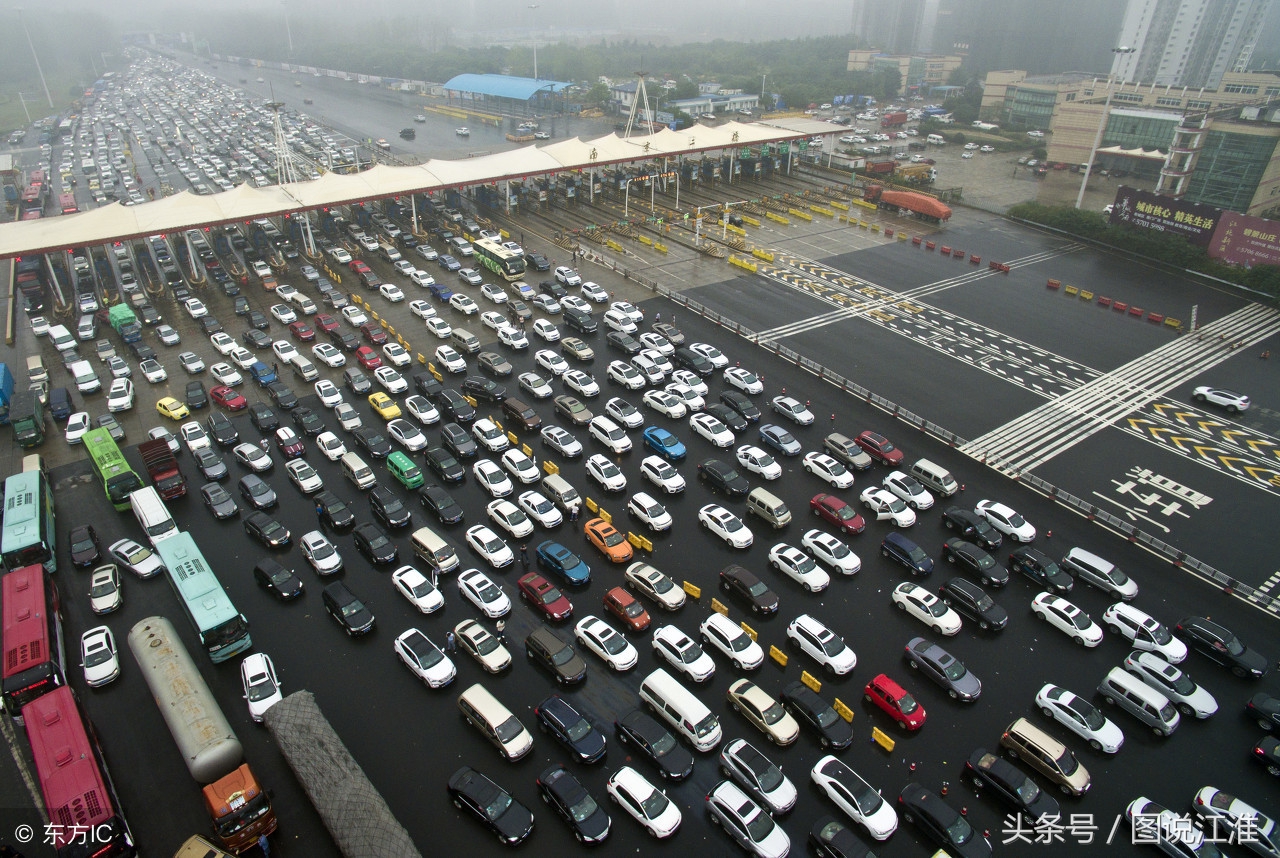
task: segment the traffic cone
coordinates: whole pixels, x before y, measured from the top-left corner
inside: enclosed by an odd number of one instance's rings
[[[941,787],[940,794],[945,797],[948,793],[948,783],[944,782]]]
[[[1052,530],[1047,530],[1046,533],[1046,539],[1048,539],[1052,538]]]

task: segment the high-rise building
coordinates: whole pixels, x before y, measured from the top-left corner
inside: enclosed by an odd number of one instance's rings
[[[1273,0],[1129,0],[1116,45],[1133,48],[1132,53],[1118,53],[1113,60],[1112,73],[1117,79],[1183,87],[1217,89],[1224,74],[1248,69]]]
[[[853,35],[884,52],[893,54],[928,53],[935,50],[934,39],[941,0],[855,0],[852,16]]]

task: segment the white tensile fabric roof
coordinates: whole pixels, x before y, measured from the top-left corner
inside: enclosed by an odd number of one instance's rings
[[[466,160],[430,160],[421,165],[402,167],[379,165],[361,173],[346,175],[327,173],[317,180],[258,188],[243,183],[232,191],[201,196],[185,192],[135,206],[113,204],[74,215],[0,224],[0,258],[93,245],[221,223],[240,222],[302,210],[407,194],[577,170],[661,157],[687,156],[697,153],[792,140],[812,135],[838,133],[841,128],[817,121],[792,119],[773,124],[731,122],[717,126],[698,125],[680,132],[666,129],[654,134],[624,139],[614,134],[587,141],[575,138],[542,146],[536,145]]]

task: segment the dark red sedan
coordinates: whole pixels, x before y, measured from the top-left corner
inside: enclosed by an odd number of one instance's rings
[[[862,516],[851,506],[836,496],[824,493],[816,494],[811,500],[810,506],[813,513],[844,532],[854,534],[863,532],[865,528],[865,522]]]
[[[356,258],[349,263],[351,270],[358,274],[363,274],[370,273],[371,270],[366,263]]]
[[[560,590],[539,574],[531,572],[518,579],[518,587],[521,596],[535,608],[554,621],[564,621],[572,616],[572,603]]]
[[[312,318],[315,325],[318,329],[327,333],[339,328],[340,324],[334,317],[328,314],[318,314]]]
[[[858,435],[855,441],[868,455],[880,462],[891,467],[900,466],[904,454],[899,450],[886,438],[876,433],[869,431],[864,431]]]
[[[356,358],[361,367],[370,370],[374,370],[384,365],[380,357],[370,346],[360,346],[356,351]]]
[[[300,342],[310,342],[315,340],[315,331],[310,325],[302,321],[296,321],[288,325],[292,336]]]
[[[217,405],[233,412],[247,409],[247,399],[232,387],[223,385],[215,387],[209,393],[210,399]]]
[[[276,430],[275,437],[276,444],[283,457],[288,460],[305,456],[305,447],[300,437],[290,427],[282,427]]]
[[[360,327],[362,335],[366,341],[373,345],[380,345],[385,344],[388,340],[388,333],[381,327],[373,323],[366,323]]]

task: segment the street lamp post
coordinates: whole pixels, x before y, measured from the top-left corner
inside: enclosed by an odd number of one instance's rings
[[[25,21],[22,8],[17,8],[16,11],[19,17],[35,63],[49,107],[52,109],[54,106],[36,50]]]
[[[292,57],[294,53],[294,46],[292,40],[291,29],[288,6],[287,3],[282,0],[281,5],[283,9],[287,35],[289,55]]]
[[[533,47],[533,69],[535,81],[539,78],[537,64],[537,47],[536,24],[536,16],[532,16],[535,22],[532,35]],[[533,12],[540,8],[538,4],[529,4],[527,8]]]
[[[1109,106],[1111,102],[1113,90],[1112,84],[1114,75],[1109,72],[1107,80],[1107,94],[1105,99],[1098,126],[1083,173],[1081,184],[1075,205],[1076,210],[1081,208],[1088,180],[1093,170],[1093,164],[1097,151],[1100,146],[1109,114]],[[1114,54],[1127,54],[1135,52],[1135,48],[1127,46],[1122,46],[1111,49]]]
[[[27,124],[30,125],[32,121],[29,112],[26,107],[25,98],[23,93],[20,90],[18,93],[26,118]]]

